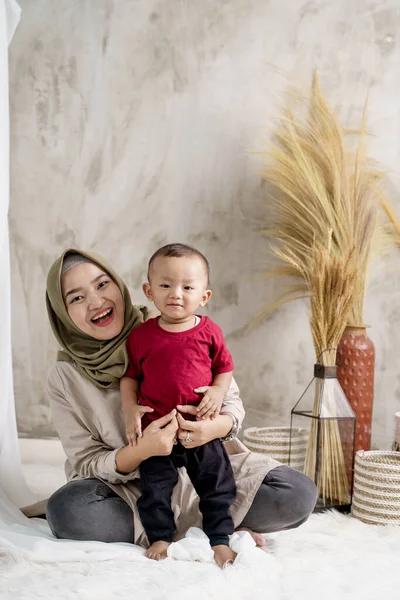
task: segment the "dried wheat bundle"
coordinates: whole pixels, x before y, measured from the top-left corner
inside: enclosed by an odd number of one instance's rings
[[[352,250],[352,259],[357,266],[357,276],[353,286],[351,307],[347,320],[353,325],[363,325],[363,315],[365,292],[370,261],[379,245],[378,206],[382,192],[380,185],[383,175],[366,155],[365,110],[358,136],[358,144],[355,152],[345,151],[345,134],[339,123],[335,114],[328,105],[320,89],[317,77],[315,73],[310,96],[296,94],[297,112],[290,108],[285,109],[267,151],[263,152],[263,177],[275,188],[268,205],[271,216],[271,226],[261,232],[271,240],[273,254],[277,260],[275,267],[262,274],[293,282],[284,286],[284,291],[274,303],[266,306],[259,316],[263,317],[285,302],[310,295],[306,279],[280,253],[288,250],[299,261],[306,264],[312,248],[317,244],[327,239],[328,232],[332,232],[332,249],[342,256],[348,256]]]

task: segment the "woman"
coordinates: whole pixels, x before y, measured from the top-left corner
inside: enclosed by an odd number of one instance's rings
[[[251,530],[258,544],[262,546],[263,540],[257,533],[267,533],[296,527],[307,520],[315,505],[316,491],[313,482],[302,474],[267,457],[249,452],[236,438],[245,413],[234,382],[225,400],[220,414],[215,420],[189,421],[183,417],[194,408],[182,406],[149,425],[135,446],[127,446],[120,403],[119,382],[127,367],[126,339],[131,329],[143,321],[147,309],[133,308],[127,287],[110,266],[99,256],[70,248],[53,264],[48,275],[46,300],[50,322],[55,336],[63,349],[49,376],[48,393],[56,428],[67,456],[66,466],[67,484],[53,494],[47,504],[46,515],[54,535],[61,538],[110,542],[130,542],[146,546],[147,542],[135,503],[140,495],[139,464],[150,456],[169,455],[177,436],[184,447],[193,448],[219,437],[225,442],[237,484],[237,496],[231,510],[235,526]],[[172,502],[176,523],[176,539],[182,537],[190,526],[201,526],[201,517],[195,492],[185,472],[180,470],[178,483],[174,490]]]

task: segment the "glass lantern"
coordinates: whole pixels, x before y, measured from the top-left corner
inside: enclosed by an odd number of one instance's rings
[[[294,407],[291,412],[291,431],[289,447],[289,465],[295,466],[295,432],[300,429],[308,431],[308,438],[303,472],[315,482],[318,490],[318,498],[315,512],[332,508],[345,512],[350,512],[353,478],[356,419],[353,411],[337,379],[337,367],[317,364],[314,367],[314,377]]]

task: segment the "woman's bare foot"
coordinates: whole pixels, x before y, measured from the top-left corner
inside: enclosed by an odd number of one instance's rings
[[[167,550],[170,544],[170,543],[163,541],[156,541],[149,547],[146,553],[146,557],[158,561],[167,558]]]
[[[215,560],[219,567],[223,568],[227,565],[233,563],[237,555],[228,546],[224,545],[217,545],[212,547],[214,552],[214,556]]]
[[[236,531],[247,531],[251,535],[254,540],[256,544],[256,547],[260,548],[264,548],[266,544],[266,541],[263,535],[256,533],[249,529],[244,527],[240,527],[235,530]]]

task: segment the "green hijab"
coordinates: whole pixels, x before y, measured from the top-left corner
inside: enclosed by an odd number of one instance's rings
[[[63,350],[58,353],[57,360],[72,362],[81,375],[90,381],[99,388],[104,389],[115,388],[119,386],[119,380],[124,374],[128,365],[128,359],[125,342],[132,328],[142,323],[147,310],[145,307],[139,308],[133,306],[128,288],[110,265],[100,256],[96,254],[75,249],[68,249],[57,259],[50,269],[47,279],[46,298],[47,309],[51,327],[56,338]],[[63,300],[61,285],[61,275],[64,259],[69,254],[79,254],[98,266],[110,275],[121,291],[124,304],[124,326],[119,335],[109,340],[97,340],[81,331],[73,322],[69,316]]]

